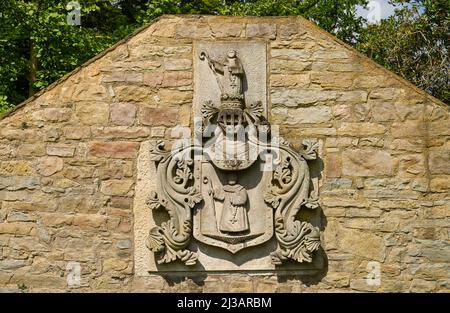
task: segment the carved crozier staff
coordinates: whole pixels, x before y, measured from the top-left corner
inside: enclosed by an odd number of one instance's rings
[[[226,57],[225,61],[223,62],[216,61],[211,59],[205,51],[201,51],[199,58],[202,60],[207,60],[209,66],[213,72],[215,76],[222,94],[222,98],[242,98],[243,94],[243,90],[242,85],[244,73],[243,67],[239,59],[235,50],[229,50]],[[223,81],[222,83],[217,75],[223,75]]]

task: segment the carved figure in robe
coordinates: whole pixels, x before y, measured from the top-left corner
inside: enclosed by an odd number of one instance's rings
[[[221,189],[214,189],[214,198],[220,201],[223,201],[223,207],[219,225],[219,231],[227,233],[238,233],[250,230],[249,229],[249,224],[246,206],[248,199],[247,192],[243,186],[238,183],[237,175],[234,173],[228,173],[227,175],[228,183]]]
[[[243,93],[243,83],[244,71],[241,62],[237,56],[237,52],[234,50],[229,50],[226,57],[224,62],[222,62],[210,59],[206,52],[202,52],[200,55],[200,59],[206,59],[211,69],[216,76],[219,74],[223,76],[223,82],[218,81],[222,94],[222,98],[237,98],[242,97]]]

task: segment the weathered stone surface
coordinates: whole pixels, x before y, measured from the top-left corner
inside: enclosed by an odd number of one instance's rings
[[[76,140],[89,138],[91,135],[90,128],[88,127],[65,127],[64,130],[64,137],[68,139],[71,139]]]
[[[331,120],[331,108],[326,106],[319,106],[315,107],[301,108],[294,109],[280,108],[276,108],[272,109],[272,116],[277,118],[284,117],[283,124],[290,125],[306,124],[325,123]]]
[[[191,69],[192,65],[192,60],[190,59],[165,59],[164,62],[164,66],[166,71],[176,71],[187,70]]]
[[[37,111],[32,114],[32,118],[39,121],[52,122],[62,122],[67,121],[71,118],[72,112],[70,109],[64,108],[49,108],[38,111]]]
[[[144,72],[144,77],[143,81],[145,85],[152,87],[156,87],[162,84],[163,76],[164,78],[164,73],[162,72],[146,72],[145,74]]]
[[[374,123],[341,123],[341,126],[338,130],[338,134],[341,135],[353,136],[357,137],[362,136],[381,135],[385,133],[386,129],[383,125]]]
[[[396,138],[407,137],[420,137],[424,136],[425,130],[425,125],[420,121],[408,121],[404,122],[401,122],[393,123],[391,128],[392,136]]]
[[[309,85],[310,83],[310,75],[308,74],[272,74],[270,77],[270,85],[276,87],[295,87],[293,86],[305,87]]]
[[[429,157],[429,168],[431,173],[434,174],[450,174],[450,150],[444,151],[446,150],[442,151],[431,151]]]
[[[0,174],[6,176],[24,176],[33,175],[35,171],[34,171],[32,163],[29,161],[20,160],[18,161],[4,161],[0,162]]]
[[[351,176],[377,176],[392,175],[394,167],[393,160],[391,156],[388,152],[368,149],[357,149],[353,150],[346,150],[343,154],[342,167],[343,165],[343,174]]]
[[[131,180],[109,180],[107,181],[103,181],[101,184],[101,192],[107,195],[125,195],[130,191],[132,184],[133,186],[133,181]]]
[[[0,234],[24,235],[28,235],[33,231],[35,227],[35,223],[21,222],[11,222],[9,223],[0,223]]]
[[[175,125],[178,119],[179,114],[177,109],[172,107],[157,108],[149,107],[143,107],[140,112],[139,117],[140,122],[144,125],[155,126],[170,126]]]
[[[64,162],[61,158],[54,156],[49,156],[47,157],[42,157],[38,159],[37,164],[37,172],[42,175],[45,176],[50,176],[62,170],[63,168]]]
[[[342,159],[340,154],[334,153],[329,153],[331,154],[327,154],[326,159],[325,173],[326,177],[341,177],[342,173]]]
[[[118,101],[123,102],[139,102],[146,101],[150,100],[150,90],[148,87],[144,87],[133,85],[120,85],[118,86],[113,88],[114,92],[115,95]]]
[[[134,104],[130,103],[113,103],[110,107],[110,118],[112,123],[116,125],[118,125],[129,126],[133,124],[135,119],[136,113],[136,108]]]
[[[276,36],[276,25],[263,23],[258,23],[260,24],[247,24],[246,29],[246,36],[249,37],[266,37],[270,39],[274,39]]]
[[[92,128],[92,134],[94,138],[109,138],[113,139],[115,138],[128,139],[145,138],[150,135],[150,129],[146,127],[127,127],[117,126],[119,127],[114,127]]]
[[[450,188],[450,176],[444,176],[442,177],[438,177],[431,180],[430,185],[431,191],[438,192],[449,192]]]
[[[0,177],[0,189],[4,189],[5,188],[8,190],[34,189],[38,188],[40,184],[39,179],[35,177],[25,176],[16,176],[12,177]]]
[[[368,259],[383,262],[385,257],[385,247],[384,243],[383,238],[373,234],[366,232],[355,230],[345,229],[341,229],[339,234],[341,238],[338,244],[341,251],[345,251]]]
[[[132,158],[136,156],[139,147],[139,143],[135,142],[130,142],[118,141],[116,142],[91,142],[89,145],[89,153],[94,156],[98,157],[117,158]]]
[[[243,32],[244,28],[244,26],[240,24],[230,23],[226,23],[226,22],[222,24],[212,24],[211,27],[212,32],[213,36],[218,38],[233,37],[240,37]]]
[[[350,87],[353,83],[353,74],[347,75],[340,73],[317,73],[313,72],[311,75],[311,82],[319,85],[324,88],[341,89],[345,89]],[[340,101],[345,101],[345,96],[344,98]],[[364,101],[365,99],[360,100]]]
[[[316,103],[324,102],[336,99],[337,93],[334,91],[317,90],[317,91],[312,90],[288,89],[278,90],[272,92],[271,96],[272,102],[274,106],[281,105],[281,106],[294,107],[306,105]]]
[[[25,156],[43,156],[45,153],[45,149],[43,143],[42,145],[38,144],[22,144],[18,147],[17,152],[17,154]],[[3,151],[6,155],[7,150],[3,149]],[[2,148],[1,146],[0,149]]]
[[[106,83],[113,82],[142,82],[143,80],[143,74],[138,72],[113,72],[111,73],[107,73],[103,76],[102,81],[102,82]]]
[[[400,157],[399,162],[399,174],[403,176],[408,175],[423,175],[426,173],[425,162],[425,157],[421,154],[411,154],[409,155]]]
[[[67,291],[94,292],[138,291],[171,292],[185,291],[240,292],[331,292],[352,291],[375,292],[446,292],[450,290],[448,232],[450,177],[450,114],[447,106],[417,91],[325,34],[317,31],[300,17],[188,17],[166,16],[119,45],[95,61],[86,65],[0,120],[0,291],[19,292],[18,286],[32,292]],[[267,95],[268,119],[271,124],[280,126],[280,132],[297,150],[303,139],[319,139],[318,178],[321,211],[301,210],[307,216],[320,215],[323,249],[328,265],[327,270],[317,275],[302,276],[296,271],[257,273],[239,271],[231,275],[212,272],[184,275],[168,274],[169,280],[145,271],[151,259],[145,246],[149,217],[162,211],[149,211],[146,202],[155,182],[150,162],[138,169],[138,148],[150,137],[170,141],[181,125],[191,129],[195,114],[194,88],[204,87],[206,95],[213,93],[210,87],[217,84],[214,75],[202,85],[194,84],[194,63],[199,61],[195,46],[204,40],[211,47],[219,45],[217,60],[225,47],[248,46],[248,58],[253,67],[244,66],[248,78],[245,99],[254,102],[261,95]],[[81,263],[82,285],[73,289],[66,284],[70,261]],[[367,285],[370,261],[380,262],[381,286]],[[235,254],[239,264],[260,253],[258,246],[248,254]],[[142,184],[142,176],[149,180],[149,184]],[[139,186],[140,194],[135,197],[135,189]],[[208,260],[208,266],[218,261]]]
[[[73,219],[72,224],[81,228],[105,228],[106,226],[107,217],[105,216],[93,214],[77,214]]]
[[[7,259],[5,260],[1,260],[0,263],[0,269],[3,270],[14,270],[25,266],[29,263],[28,262],[27,260],[21,260]]]
[[[313,59],[320,60],[327,60],[340,59],[344,59],[348,58],[349,55],[348,52],[344,51],[345,50],[335,51],[330,51],[318,50],[320,51],[316,51],[313,55]]]
[[[65,157],[73,157],[75,152],[75,147],[71,146],[63,145],[47,145],[46,149],[47,155]]]
[[[164,87],[177,87],[188,86],[192,84],[193,82],[193,76],[191,72],[185,71],[178,71],[174,72],[170,72],[164,73],[163,78],[161,82],[161,86]]]
[[[109,103],[99,102],[80,102],[76,104],[76,115],[79,120],[82,124],[89,125],[105,125],[108,123],[109,107]]]
[[[303,59],[307,60],[310,56],[312,54],[308,51],[303,49],[292,49],[286,48],[284,49],[272,49],[271,52],[271,56],[275,58],[284,59],[291,59],[296,60]],[[312,73],[315,74],[317,73]]]

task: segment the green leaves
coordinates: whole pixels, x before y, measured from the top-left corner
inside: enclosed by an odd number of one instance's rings
[[[362,33],[360,42],[356,47],[379,63],[445,102],[450,104],[449,71],[450,67],[449,52],[450,28],[449,21],[450,3],[446,1],[430,1],[426,0],[408,1],[395,0],[394,3],[410,3],[414,5],[397,10],[395,15],[377,24],[368,26]]]
[[[313,21],[323,28],[350,44],[357,45],[358,49],[367,54],[378,62],[445,101],[449,102],[449,59],[448,55],[449,39],[449,0],[390,0],[395,3],[415,5],[417,9],[404,9],[389,19],[383,21],[377,25],[370,25],[364,30],[362,18],[356,15],[356,6],[367,4],[367,0],[121,0],[114,1],[94,0],[79,0],[81,13],[81,25],[68,25],[67,18],[69,13],[74,13],[74,7],[66,8],[70,1],[50,0],[0,0],[0,112],[24,100],[37,90],[43,88],[113,44],[140,26],[163,14],[252,15],[256,16],[301,15]]]

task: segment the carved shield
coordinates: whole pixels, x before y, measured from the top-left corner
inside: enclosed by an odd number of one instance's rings
[[[203,161],[196,161],[195,168],[195,176],[199,178],[200,188],[203,201],[194,208],[193,229],[193,236],[199,241],[209,245],[220,247],[234,253],[238,252],[244,248],[258,245],[268,241],[274,234],[273,220],[273,208],[269,207],[262,196],[265,188],[270,181],[270,173],[261,171],[259,161],[255,162],[251,167],[234,173],[237,181],[231,191],[227,177],[229,173],[217,169],[211,162]],[[237,207],[230,204],[230,199],[240,196],[246,198],[246,202]],[[237,227],[234,231],[225,224],[234,222]],[[221,193],[221,197],[217,197],[215,193]],[[234,215],[236,218],[230,222]]]

